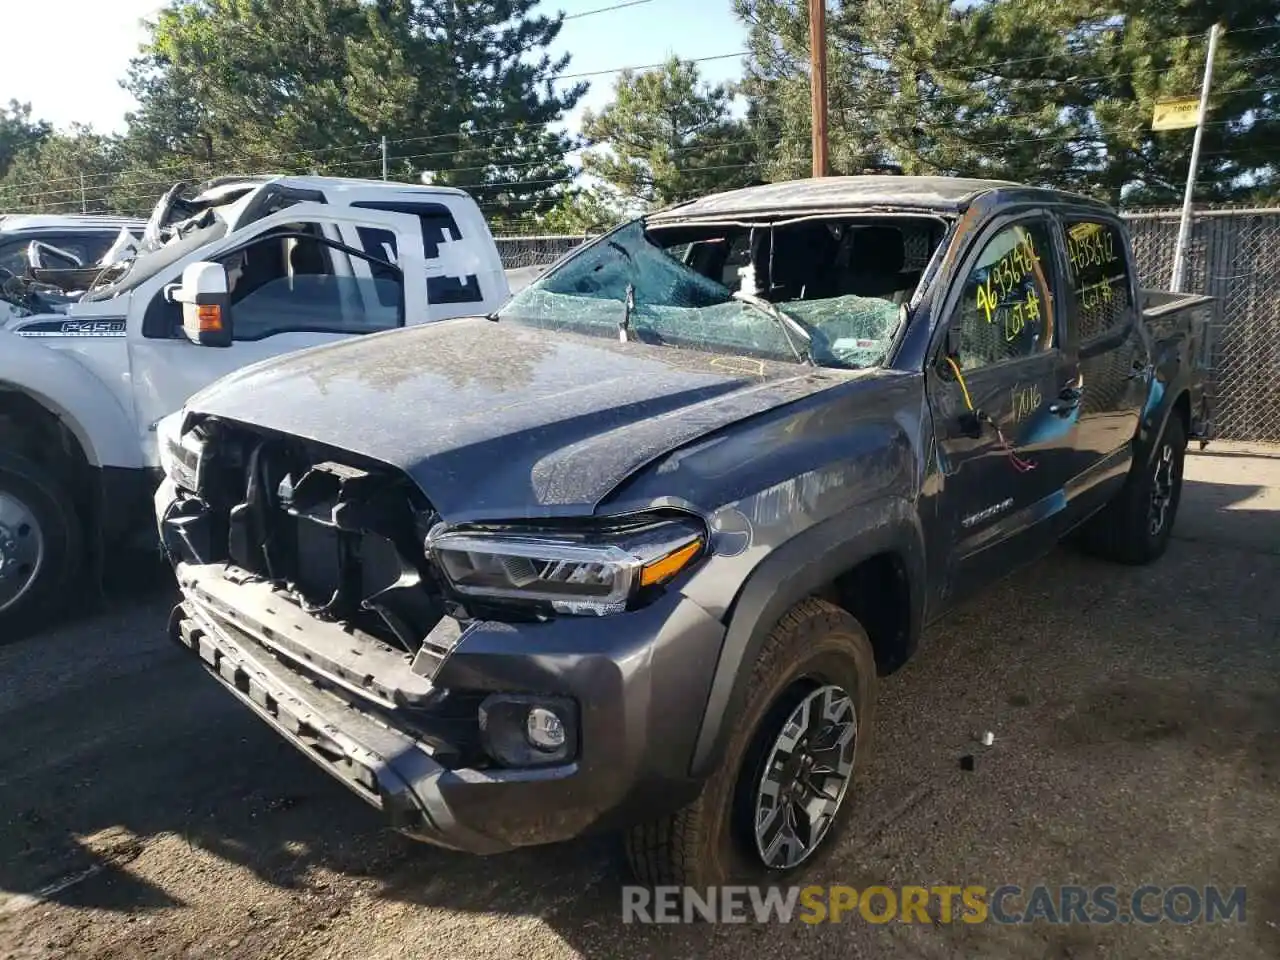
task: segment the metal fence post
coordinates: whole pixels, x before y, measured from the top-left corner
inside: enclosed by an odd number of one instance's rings
[[[1185,263],[1190,233],[1194,188],[1196,181],[1200,151],[1212,79],[1214,60],[1218,39],[1222,30],[1218,23],[1210,29],[1198,117],[1194,135],[1177,242],[1175,249],[1171,289],[1176,292],[1184,292],[1185,274]]]

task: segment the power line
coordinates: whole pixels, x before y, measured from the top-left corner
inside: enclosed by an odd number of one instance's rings
[[[514,184],[486,184],[468,188],[481,211],[509,214],[514,207],[535,205],[546,202],[550,197],[520,197],[505,201],[486,199],[478,193],[499,191],[506,187],[518,187],[541,186],[545,188],[571,183],[578,178],[576,174],[570,176],[518,182]],[[742,163],[717,165],[700,169],[706,171],[737,170],[768,167],[767,161],[751,161]],[[86,201],[93,204],[106,203],[113,200],[118,203],[151,199],[147,194],[127,197],[95,197]],[[1046,142],[1056,139],[1065,140],[1078,139],[1073,137],[1048,137],[1017,141],[996,141],[969,144],[974,147],[1009,142]],[[82,200],[78,199],[44,205],[45,208],[56,207],[79,206]],[[798,156],[782,161],[783,165],[799,165],[808,163],[807,157]],[[1211,151],[1208,155],[1220,156],[1227,155],[1229,151]],[[521,215],[532,223],[536,214]]]
[[[660,68],[666,66],[665,62],[659,62],[625,67],[575,73],[566,73],[549,76],[541,79],[554,80],[577,79],[631,71],[633,72]],[[701,63],[740,57],[749,56],[749,50],[740,52],[712,55],[695,58],[676,58],[681,64],[692,63]]]
[[[167,166],[176,176],[192,172],[185,165],[208,167],[211,173],[216,166],[223,168],[303,157],[315,159],[340,151],[379,147],[379,141],[367,141],[353,144],[255,156],[238,157],[211,163],[190,159],[185,162],[176,159],[150,168],[158,172]],[[397,146],[453,138],[471,138],[479,134],[542,129],[563,121],[563,117],[540,123],[521,123],[396,140],[389,143]],[[1025,81],[1059,85],[1088,83],[1106,80],[1115,80],[1148,72],[1144,70],[1082,78],[1072,77],[1061,80],[1046,78]],[[504,148],[491,144],[486,146],[470,147],[430,154],[415,154],[396,158],[402,160],[456,156],[497,151]],[[594,75],[658,68],[664,64],[648,64],[579,73],[556,74],[545,79],[568,79]],[[61,183],[78,184],[82,179],[78,176],[50,180],[32,181],[6,185],[9,189],[20,190],[31,187],[46,187]],[[931,105],[967,99],[973,92],[959,94],[924,96],[923,102]],[[1056,59],[1056,55],[993,62],[976,67],[988,67]],[[1257,87],[1221,91],[1222,96],[1275,92],[1277,88]],[[84,176],[86,182],[112,179],[130,170],[126,168]],[[680,62],[703,62],[748,55],[741,52],[686,59]],[[580,16],[646,3],[651,0],[632,0],[626,3],[573,15]],[[59,191],[43,191],[27,199],[34,200],[76,191],[75,186]],[[377,159],[371,157],[337,164],[319,162],[324,167],[355,166]],[[1280,55],[1244,58],[1233,62],[1238,65],[1272,59],[1280,59]],[[1153,46],[1183,39],[1195,39],[1198,34],[1152,41],[1141,46]],[[171,176],[163,180],[133,182],[132,187],[167,184],[173,182]],[[1280,25],[1233,30],[1238,33],[1280,29]],[[1038,115],[1037,111],[1033,113],[1011,114],[991,118],[1001,120]],[[832,112],[845,114],[857,112],[857,107],[848,107]],[[507,167],[537,165],[538,161],[528,164],[487,164]],[[892,76],[895,71],[881,71]]]
[[[997,68],[1011,65],[1058,60],[1069,60],[1074,54],[1070,50],[1059,53],[1031,57],[1007,59],[976,64],[960,65],[950,68],[957,71],[970,70],[980,70],[991,72]],[[1170,44],[1180,41],[1191,40],[1203,42],[1205,38],[1204,33],[1198,33],[1160,38],[1134,45],[1129,49],[1142,49]],[[863,57],[869,56],[892,60],[895,54],[893,50],[866,48],[856,51],[856,54]],[[1233,34],[1275,30],[1280,30],[1280,24],[1227,31],[1227,37]],[[1099,32],[1111,32],[1117,29],[1109,26]]]
[[[453,150],[402,155],[395,159],[402,161],[448,158],[503,152],[508,148],[501,145],[487,144]],[[458,172],[482,170],[492,166],[504,169],[517,169],[555,163],[556,158],[543,158],[526,162],[488,161],[478,166],[448,168]],[[1010,143],[1065,141],[1089,138],[1075,133],[1060,133],[1013,141],[982,141],[979,145],[986,146]],[[59,190],[43,190],[22,198],[27,206],[49,198],[78,193],[78,188],[74,186]],[[1006,114],[995,114],[985,119],[991,124],[1042,116],[1043,110]],[[377,158],[369,157],[339,162],[321,162],[317,165],[324,169],[340,169],[375,163]],[[689,148],[678,148],[676,153],[687,149],[711,149],[757,142],[756,137]],[[76,177],[61,180],[35,181],[8,185],[10,189],[18,190],[24,187],[46,186],[56,183],[76,182]],[[129,188],[170,185],[174,179],[170,176],[163,179],[134,181],[128,184]],[[1255,87],[1232,91],[1222,91],[1222,95],[1280,92],[1278,87]],[[878,131],[885,134],[913,132],[918,125],[911,124],[898,127],[879,127]],[[432,137],[404,138],[389,143],[399,145],[440,139],[442,135]],[[120,170],[93,175],[94,179],[111,178],[130,171],[128,167]],[[858,107],[846,107],[832,112],[838,115],[858,114]],[[248,162],[254,158],[239,158],[235,161],[227,161],[226,166]],[[1228,125],[1239,121],[1209,121],[1209,125]],[[765,113],[765,118],[776,118],[785,114]],[[358,149],[361,145],[350,148],[332,148],[327,152],[335,152],[340,149]],[[298,151],[296,156],[310,156],[310,151]],[[1269,122],[1271,118],[1259,118],[1259,122]]]
[[[610,12],[649,3],[652,0],[625,0],[625,2],[617,3],[613,5],[571,14],[565,14],[562,18],[563,21],[568,21],[603,13]]]
[[[355,150],[379,146],[379,140],[348,145],[293,152],[231,158],[214,164],[222,168],[247,164],[260,164],[266,160],[299,157],[315,158],[342,150]],[[390,140],[389,145],[396,146],[462,137],[470,138],[483,133],[499,132],[531,127],[535,129],[561,121],[549,121],[543,124],[516,124],[505,126]],[[448,158],[495,152],[507,149],[503,146],[489,144],[435,152],[404,155],[394,158],[398,160]],[[79,184],[78,176],[58,179],[27,181],[6,186],[12,189],[47,186],[59,183]],[[1041,116],[1043,109],[1007,114],[996,114],[989,117],[990,123]],[[89,182],[116,177],[129,171],[129,166],[89,176],[84,179]],[[1274,92],[1279,88],[1255,87],[1221,91],[1220,96],[1262,92]],[[376,162],[377,157],[370,157],[335,164],[321,161],[320,165],[327,167],[347,167]],[[925,96],[920,100],[930,105],[961,98],[966,95]],[[150,168],[159,173],[168,165],[177,174],[190,172],[182,169],[179,161]],[[858,106],[847,106],[831,111],[839,116],[860,113]],[[173,176],[162,179],[137,182],[133,186],[170,184]],[[785,112],[768,111],[757,115],[765,119],[776,119],[786,116]],[[77,189],[69,186],[66,191],[52,191],[35,195],[50,196]],[[501,166],[537,165],[533,164],[505,163],[495,164]],[[197,165],[207,165],[205,161],[192,161]],[[1113,75],[1119,77],[1133,74]]]
[[[218,160],[217,164],[222,167],[304,157],[317,157],[341,150],[375,148],[381,145],[380,139],[347,145]],[[546,127],[563,122],[562,117],[541,123],[523,123],[390,141],[394,145],[489,133],[506,132],[532,127]],[[1029,78],[1022,82],[1058,85],[1079,84],[1121,79],[1147,73],[1149,69],[1081,78],[1072,76],[1061,80],[1050,78]],[[665,63],[653,63],[590,71],[549,75],[538,79],[547,80],[578,79],[624,72],[662,68]],[[1011,59],[967,66],[957,69],[984,70],[1013,64],[1062,59],[1066,54]],[[695,58],[677,58],[682,63],[701,63],[751,55],[749,50]],[[647,3],[652,0],[631,0],[627,2],[571,15],[564,19],[587,16]],[[79,183],[79,176],[7,185],[16,189],[37,185],[45,186],[55,183]],[[1139,48],[1162,45],[1181,40],[1202,39],[1198,33],[1165,38],[1138,45]],[[925,98],[931,104],[962,100],[974,95],[970,92]],[[1231,32],[1238,33],[1280,30],[1280,25],[1239,29]],[[1246,58],[1231,65],[1238,65],[1272,59],[1280,59],[1279,55]],[[85,176],[87,182],[118,176],[118,171]],[[883,75],[898,76],[899,70],[880,70]],[[202,166],[207,162],[192,159],[187,162]],[[889,53],[873,51],[873,55],[889,57]],[[182,161],[172,161],[176,173],[179,166]],[[1244,90],[1229,93],[1252,92]]]
[[[1102,138],[1097,134],[1086,131],[1060,131],[1054,133],[1010,140],[1006,138],[966,142],[972,148],[1039,143],[1097,142]],[[727,149],[754,144],[764,148],[780,146],[788,142],[787,137],[773,140],[756,137],[746,137],[732,140],[691,145],[671,151],[678,155]],[[68,207],[80,202],[77,198],[59,202],[56,197],[78,198],[79,192],[74,187],[61,190],[48,190],[22,197],[21,207]],[[554,165],[559,161],[554,157],[522,162],[491,161],[478,165],[447,168],[450,173],[480,172],[493,167],[503,171]],[[408,161],[430,159],[461,154],[493,152],[501,148],[489,146],[454,152],[407,154],[397,159]],[[321,175],[337,170],[376,163],[375,158],[320,164]],[[1042,116],[1041,111],[991,116],[987,122],[992,125],[1022,118]],[[118,203],[147,199],[154,201],[154,194],[133,194],[126,197],[95,196],[93,203],[114,200]],[[917,128],[916,123],[894,127],[878,127],[878,132],[885,135],[914,133]],[[128,182],[126,189],[137,189],[154,185],[170,185],[172,179]],[[475,184],[467,188],[475,191],[501,188],[503,184]],[[1208,126],[1227,126],[1240,121],[1235,120],[1207,121]],[[578,170],[563,180],[575,180],[584,171]],[[1277,118],[1256,118],[1255,123],[1271,122]],[[1268,90],[1280,88],[1258,88]]]
[[[221,166],[315,156],[344,149],[376,148],[381,146],[381,139],[349,145],[261,155],[261,157],[241,157],[214,161]],[[391,145],[474,135],[480,133],[509,132],[526,128],[545,128],[564,121],[562,117],[545,122],[533,123],[525,122],[493,127],[390,141]],[[661,68],[665,63],[626,66],[575,73],[553,74],[537,78],[538,81],[573,79]],[[696,58],[678,58],[681,63],[700,63],[745,56],[744,51]],[[651,2],[651,0],[631,0],[631,2],[574,15],[583,16],[628,6]],[[79,176],[37,182],[45,185],[62,182],[79,182]],[[88,175],[87,180],[101,179],[115,175],[111,173]],[[193,158],[187,161],[193,165],[212,165],[207,162]],[[27,184],[13,184],[15,188]],[[175,167],[182,161],[174,161]],[[33,185],[38,181],[28,181]]]
[[[506,209],[509,204],[531,204],[545,202],[547,197],[517,198],[506,202],[477,197],[476,194],[483,192],[499,192],[505,188],[524,188],[534,186],[550,187],[574,182],[580,174],[576,173],[569,176],[531,180],[522,180],[509,184],[497,183],[474,185],[465,189],[482,209]],[[716,165],[698,168],[702,171],[719,171],[763,167],[765,161],[749,161],[739,163]],[[93,204],[106,203],[114,200],[116,204],[149,199],[149,195],[134,195],[125,197],[98,197],[88,198],[86,202]],[[46,207],[59,207],[81,203],[80,198],[57,203],[42,205]]]

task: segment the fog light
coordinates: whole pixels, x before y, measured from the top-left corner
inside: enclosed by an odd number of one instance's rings
[[[547,751],[556,751],[565,743],[565,732],[563,724],[557,714],[543,707],[534,707],[529,711],[526,721],[526,735],[530,743],[536,748]]]
[[[496,693],[488,696],[479,705],[478,718],[483,751],[501,766],[514,768],[543,766],[571,762],[576,756],[578,748],[578,712],[576,703],[571,698],[540,695]]]

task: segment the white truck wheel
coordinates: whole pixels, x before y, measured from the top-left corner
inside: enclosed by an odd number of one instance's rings
[[[70,497],[61,483],[42,468],[24,458],[0,453],[0,642],[15,639],[40,623],[73,580],[81,564],[82,540],[80,523]]]

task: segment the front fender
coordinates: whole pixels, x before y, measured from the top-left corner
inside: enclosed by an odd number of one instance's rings
[[[21,337],[7,331],[0,331],[0,391],[14,391],[28,395],[61,421],[78,441],[89,464],[96,467],[140,468],[145,466],[132,418],[108,387],[89,369],[68,352],[48,348],[36,340]]]
[[[890,496],[869,502],[815,524],[772,551],[754,568],[743,584],[729,614],[727,633],[717,661],[689,772],[696,777],[706,776],[719,761],[737,716],[743,708],[752,665],[772,628],[790,607],[865,560],[887,552],[899,558],[908,574],[910,609],[907,655],[918,641],[924,618],[925,548],[916,507],[902,497]]]

